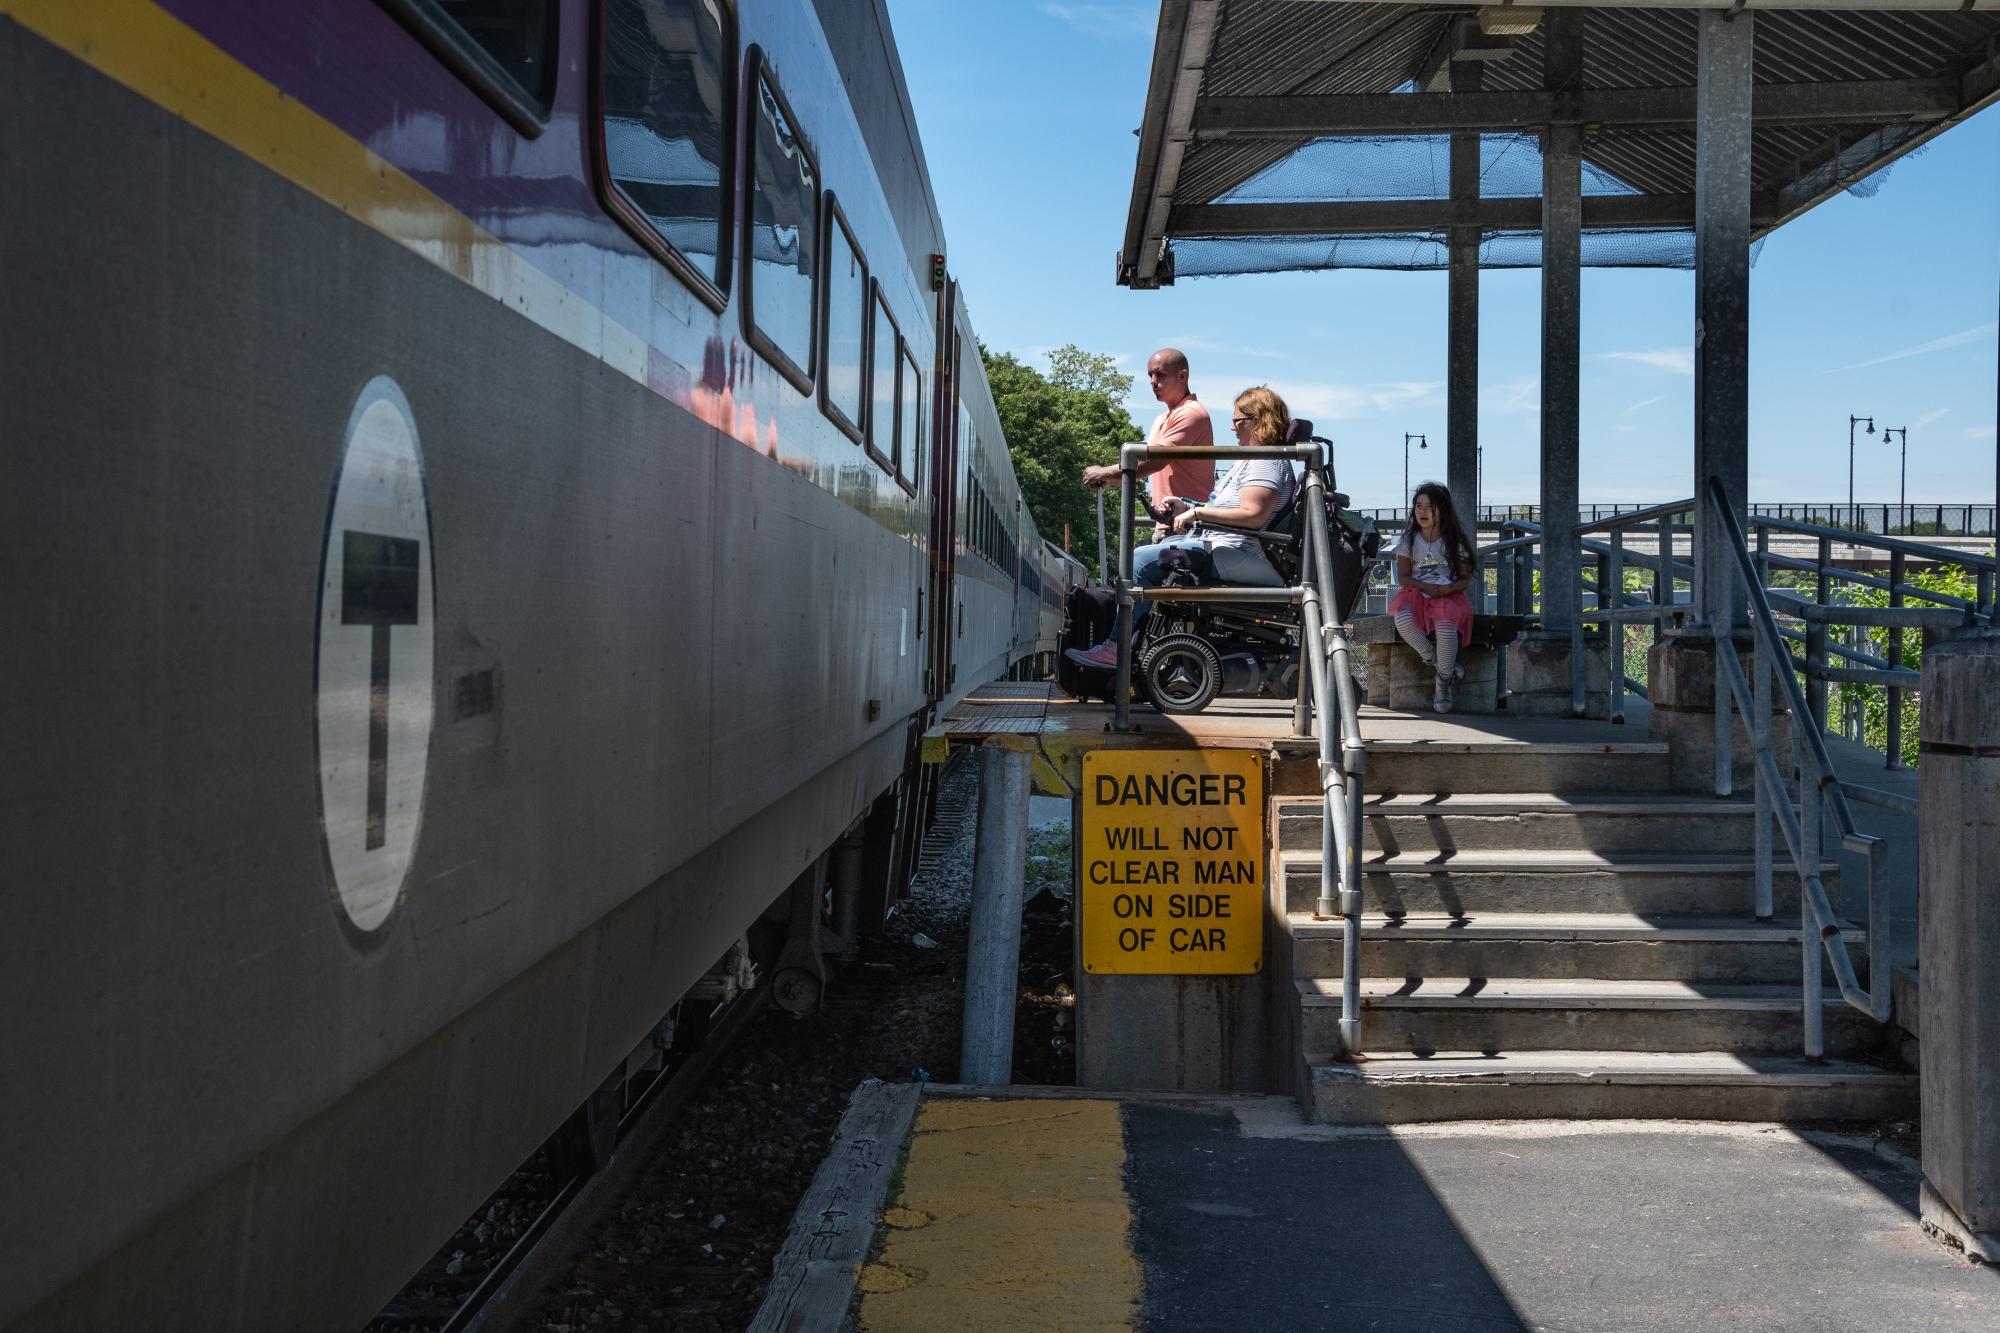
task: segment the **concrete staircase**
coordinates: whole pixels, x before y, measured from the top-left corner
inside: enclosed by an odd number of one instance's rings
[[[1295,997],[1303,1098],[1312,1117],[1330,1124],[1509,1118],[1859,1119],[1900,1115],[1915,1107],[1915,1077],[1876,1057],[1885,1046],[1881,1028],[1830,992],[1825,1009],[1826,1061],[1803,1060],[1797,884],[1780,864],[1773,920],[1753,919],[1752,804],[1668,793],[1666,743],[1592,724],[1539,723],[1529,738],[1504,735],[1504,724],[1457,725],[1440,718],[1420,736],[1370,741],[1363,870],[1362,1062],[1340,1060],[1341,923],[1312,917],[1319,889],[1320,805],[1310,796],[1276,796],[1272,810]],[[1866,965],[1860,931],[1850,932],[1858,970]]]

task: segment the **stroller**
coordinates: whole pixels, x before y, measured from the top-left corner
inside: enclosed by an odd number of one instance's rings
[[[1219,697],[1295,698],[1300,667],[1301,614],[1297,606],[1159,602],[1144,621],[1134,647],[1134,691],[1161,712],[1172,714],[1198,714]],[[1373,521],[1348,510],[1347,496],[1331,490],[1326,494],[1336,604],[1329,612],[1344,623],[1358,604],[1381,542]],[[1248,533],[1258,542],[1284,585],[1298,586],[1304,556],[1306,511],[1302,486],[1263,529]],[[1063,645],[1087,646],[1108,636],[1116,602],[1109,589],[1073,589]],[[1083,666],[1059,655],[1059,681],[1074,697],[1112,698],[1116,672]],[[1169,571],[1164,587],[1191,587],[1211,583],[1192,559]],[[1331,444],[1313,434],[1311,421],[1294,420],[1286,442]]]

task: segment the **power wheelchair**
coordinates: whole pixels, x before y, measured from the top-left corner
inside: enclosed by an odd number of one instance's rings
[[[1164,714],[1197,714],[1222,696],[1294,698],[1300,669],[1301,612],[1297,605],[1154,602],[1133,644],[1133,682],[1139,696]],[[1327,500],[1336,618],[1350,619],[1382,542],[1371,521],[1348,510],[1348,496],[1330,489],[1333,479],[1329,468]],[[1303,485],[1263,529],[1227,528],[1255,539],[1284,586],[1298,587],[1304,558],[1307,510]],[[1211,563],[1197,554],[1174,550],[1162,557],[1168,569],[1163,588],[1231,586],[1215,577]],[[1311,421],[1294,420],[1287,443],[1317,443],[1332,451],[1330,442],[1313,435]],[[1198,525],[1191,536],[1225,528],[1223,524]]]

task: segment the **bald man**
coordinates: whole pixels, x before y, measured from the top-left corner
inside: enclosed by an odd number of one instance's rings
[[[1184,352],[1164,347],[1148,358],[1147,373],[1154,395],[1168,409],[1155,421],[1146,442],[1152,448],[1212,447],[1212,424],[1208,412],[1189,388],[1189,364]],[[1213,492],[1215,473],[1213,459],[1175,459],[1143,462],[1136,471],[1149,479],[1152,512],[1164,522],[1170,496],[1183,496],[1199,501]],[[1081,479],[1092,489],[1119,481],[1120,467],[1112,464],[1085,468]]]

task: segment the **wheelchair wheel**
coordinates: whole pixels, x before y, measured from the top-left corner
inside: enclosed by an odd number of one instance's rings
[[[1142,688],[1152,704],[1164,714],[1198,714],[1220,694],[1223,676],[1219,654],[1206,640],[1191,634],[1172,634],[1159,639],[1150,647],[1139,665]]]

